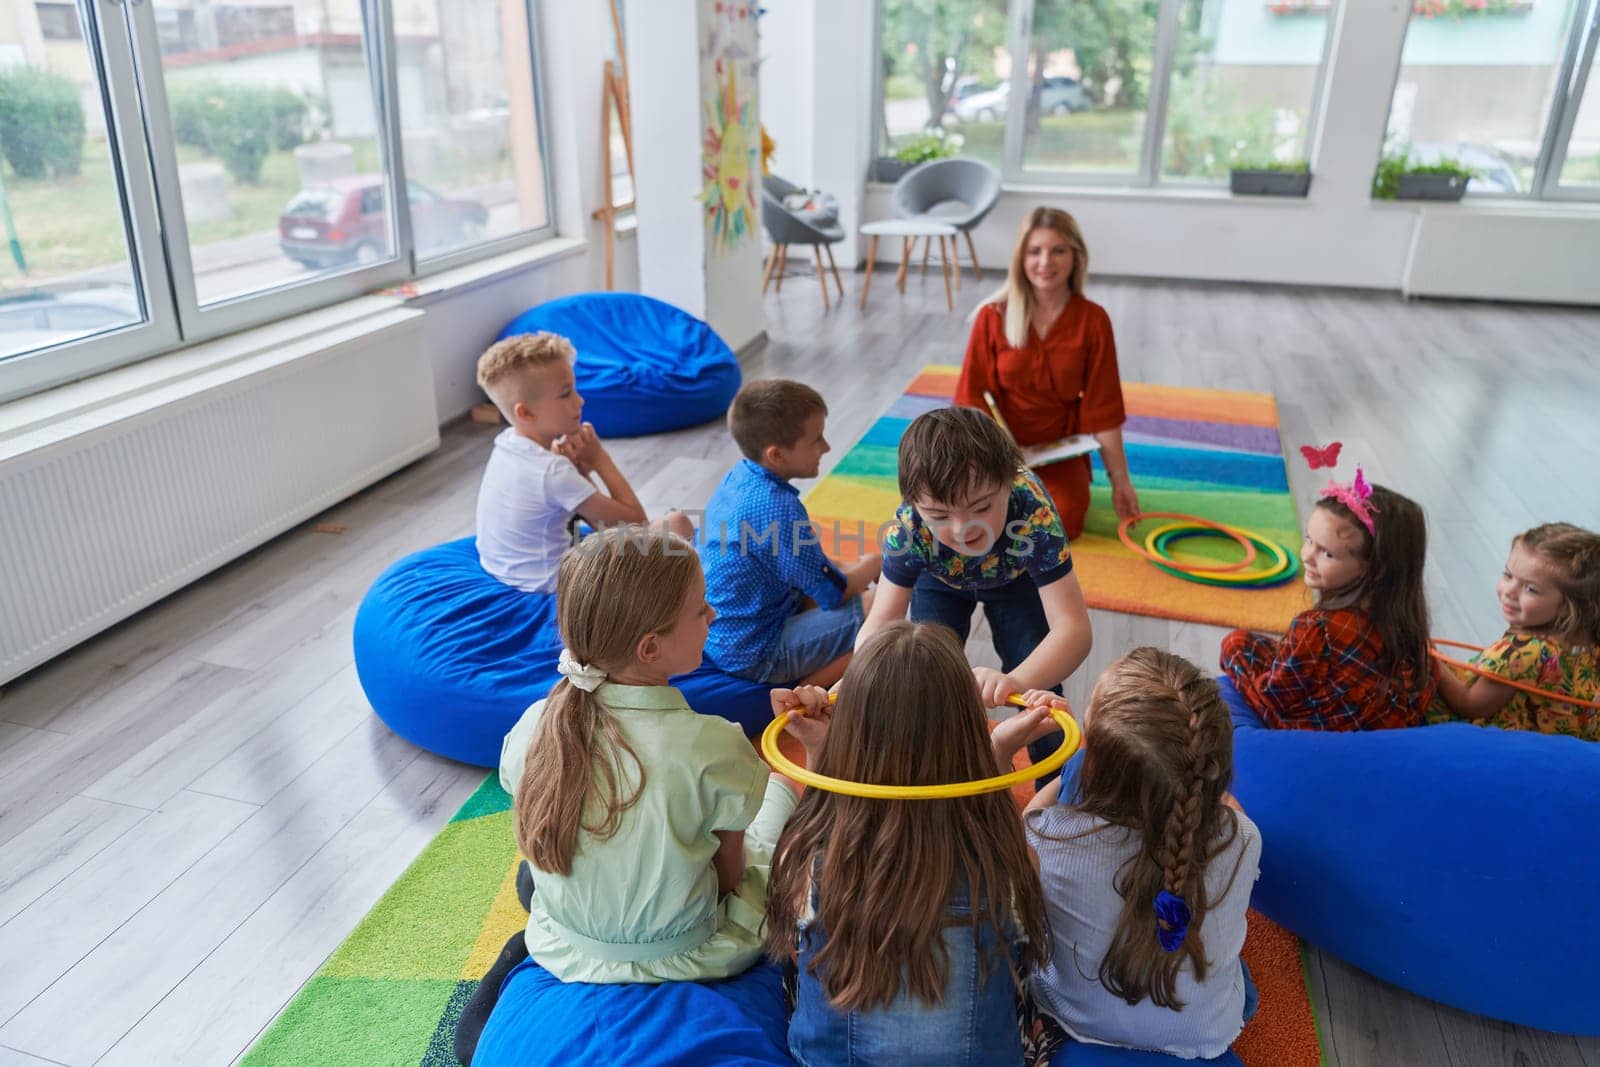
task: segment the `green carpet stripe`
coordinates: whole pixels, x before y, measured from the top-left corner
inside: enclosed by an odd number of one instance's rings
[[[419,1054],[438,1028],[441,1013],[457,991],[458,981],[398,981],[351,978],[315,977],[242,1060],[243,1067],[349,1067],[353,1065],[397,1065],[417,1063]]]
[[[1161,511],[1191,514],[1243,527],[1277,541],[1287,549],[1298,552],[1301,534],[1292,498],[1286,495],[1246,492],[1204,493],[1150,489],[1141,484],[1139,490],[1141,509],[1151,512]],[[1112,538],[1116,537],[1117,519],[1110,507],[1109,488],[1095,487],[1090,491],[1093,504],[1087,518],[1085,531]],[[1139,530],[1146,531],[1154,526],[1140,524]]]
[[[865,479],[880,480],[892,491],[898,484],[898,462],[897,449],[868,445],[858,445],[836,463],[830,477],[842,476],[854,479]]]
[[[509,812],[493,816],[449,823],[380,901],[325,966],[322,973],[334,977],[457,980],[477,938],[498,888],[516,855]]]
[[[461,808],[453,817],[451,821],[456,822],[509,811],[511,807],[511,798],[499,784],[497,773],[491,772],[480,786],[463,804]]]

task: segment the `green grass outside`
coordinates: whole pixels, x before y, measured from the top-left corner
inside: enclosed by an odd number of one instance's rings
[[[1600,185],[1600,153],[1586,158],[1569,158],[1562,169],[1562,180],[1564,184],[1593,185]]]
[[[80,174],[72,178],[20,179],[7,169],[4,182],[12,218],[30,272],[24,278],[9,254],[0,253],[0,286],[35,285],[67,274],[129,262],[123,217],[105,141],[89,140],[85,145]],[[227,179],[232,214],[228,219],[193,225],[189,230],[191,246],[197,249],[216,242],[276,231],[278,216],[300,187],[299,171],[291,150],[271,153],[264,161],[259,183],[251,185]],[[470,168],[448,158],[441,160],[439,173],[424,179],[424,183],[441,194],[510,178],[511,161],[503,156],[498,162]],[[375,138],[351,142],[356,173],[373,173],[380,169],[380,150]],[[211,159],[201,149],[178,145],[177,154],[179,165]]]
[[[1049,170],[1132,171],[1137,169],[1140,148],[1139,129],[1142,113],[1127,109],[1097,109],[1065,115],[1043,116],[1038,136],[1029,139],[1025,147],[1024,166],[1029,169]],[[1004,124],[1002,120],[991,123],[949,123],[946,128],[966,139],[961,154],[981,159],[1000,168],[1003,155]],[[910,136],[891,139],[889,151],[891,155],[899,142],[909,140]]]

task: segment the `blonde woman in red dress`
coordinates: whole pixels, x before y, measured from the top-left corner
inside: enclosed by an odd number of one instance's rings
[[[993,395],[1002,417],[1021,446],[1045,444],[1076,433],[1092,434],[1099,442],[1101,459],[1111,481],[1113,506],[1119,519],[1138,514],[1139,500],[1130,479],[1121,429],[1125,415],[1112,328],[1107,311],[1082,295],[1089,255],[1076,221],[1067,212],[1039,206],[1025,219],[1010,264],[1006,284],[976,315],[955,396],[956,403],[986,410],[985,391]],[[1044,465],[1036,471],[1055,502],[1069,539],[1081,535],[1090,501],[1090,459],[1084,456]]]

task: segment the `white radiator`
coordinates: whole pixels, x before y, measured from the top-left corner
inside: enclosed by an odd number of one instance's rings
[[[392,310],[245,355],[222,366],[81,413],[64,423],[39,426],[0,442],[0,682],[8,681],[439,446],[430,363],[423,346],[422,312]]]
[[[1402,286],[1406,295],[1600,305],[1600,217],[1590,207],[1549,202],[1514,206],[1465,204],[1421,207]]]

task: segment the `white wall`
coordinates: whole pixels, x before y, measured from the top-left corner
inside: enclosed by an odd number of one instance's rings
[[[725,239],[714,236],[706,205],[699,200],[706,184],[705,163],[730,171],[747,191],[759,183],[759,112],[749,113],[725,144],[743,146],[743,153],[728,151],[709,161],[702,156],[708,129],[717,120],[717,104],[727,75],[735,76],[739,106],[759,107],[757,19],[730,17],[729,6],[709,0],[630,0],[626,12],[630,49],[630,101],[634,131],[635,189],[640,291],[700,316],[736,351],[765,335],[760,289],[761,265],[759,198],[743,209],[745,231]]]
[[[857,236],[865,202],[863,184],[872,154],[874,83],[875,5],[861,0],[786,0],[771,4],[761,22],[761,119],[777,146],[771,165],[772,172],[803,187],[820,189],[838,197],[846,240],[834,246],[835,259],[856,263],[865,252]]]
[[[1025,214],[1040,203],[1067,209],[1079,218],[1091,249],[1092,271],[1105,274],[1388,289],[1432,295],[1600,303],[1590,250],[1600,250],[1600,207],[1563,208],[1559,214],[1566,238],[1561,255],[1531,255],[1554,229],[1548,205],[1506,203],[1425,208],[1414,204],[1372,201],[1369,186],[1383,137],[1411,5],[1403,0],[1349,0],[1339,5],[1317,129],[1312,134],[1314,178],[1308,199],[1234,198],[1223,190],[1129,189],[1043,185],[1010,187],[974,237],[981,264],[1003,268]],[[810,169],[818,186],[829,187],[823,170],[856,162],[841,145],[871,142],[876,73],[870,61],[872,4],[864,4],[867,26],[856,33],[867,51],[866,62],[844,43],[849,21],[846,0],[789,0],[796,13],[829,11],[838,20],[808,58],[786,54],[767,79],[769,94],[786,94],[779,72],[797,79],[786,95],[816,101]],[[889,186],[868,184],[859,216],[847,224],[893,216]],[[1425,210],[1439,220],[1459,211],[1458,225],[1418,224]],[[1507,288],[1503,273],[1507,262],[1518,263],[1518,286]],[[768,110],[773,119],[805,128],[785,110]],[[847,259],[858,262],[866,247],[859,243]],[[882,248],[879,255],[896,256],[897,249]],[[806,171],[803,162],[788,162],[798,172]],[[852,195],[838,185],[846,204]]]

